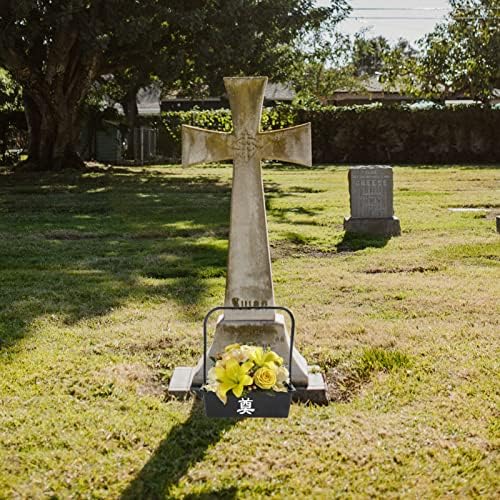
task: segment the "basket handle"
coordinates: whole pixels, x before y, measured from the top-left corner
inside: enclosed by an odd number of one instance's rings
[[[290,344],[289,363],[288,369],[289,371],[289,377],[290,385],[292,382],[292,366],[295,331],[295,318],[291,310],[282,306],[253,306],[245,307],[223,306],[218,306],[211,309],[205,316],[203,324],[203,340],[204,344],[203,355],[203,385],[206,385],[207,381],[207,327],[210,316],[216,311],[235,310],[267,310],[284,311],[289,315],[291,322]]]

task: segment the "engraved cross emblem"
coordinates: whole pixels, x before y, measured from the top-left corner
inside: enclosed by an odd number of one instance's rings
[[[233,181],[231,201],[230,235],[225,306],[248,305],[273,306],[274,298],[261,167],[261,158],[277,160],[311,166],[311,131],[309,123],[285,129],[266,132],[260,132],[261,114],[267,77],[246,77],[242,78],[223,78],[230,103],[234,128],[234,133],[222,133],[184,125],[182,129],[182,165],[233,160]],[[225,317],[235,319],[256,318],[256,311],[226,311]],[[260,312],[257,316],[262,319],[274,319],[274,312]]]
[[[248,161],[255,156],[258,149],[258,141],[256,137],[245,131],[238,136],[236,136],[233,148],[233,152],[234,156],[240,156],[244,161]]]

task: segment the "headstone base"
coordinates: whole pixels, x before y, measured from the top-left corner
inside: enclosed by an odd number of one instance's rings
[[[223,314],[218,319],[212,344],[208,349],[207,358],[207,372],[213,365],[212,358],[216,357],[218,353],[224,352],[225,347],[234,343],[256,345],[269,347],[287,362],[290,350],[290,338],[286,326],[285,320],[282,314],[275,314],[273,320],[250,319],[240,320],[226,319]],[[292,362],[292,382],[296,387],[308,385],[308,365],[303,356],[294,347]],[[203,384],[203,358],[201,358],[197,365],[193,379],[193,385],[199,387]]]
[[[362,234],[366,234],[374,236],[399,236],[401,233],[400,222],[397,217],[393,216],[394,217],[382,218],[358,218],[348,217],[344,218],[344,228],[347,233]]]
[[[328,403],[327,394],[327,388],[322,374],[318,373],[308,373],[308,386],[297,387],[293,395],[293,401],[308,402],[323,405]],[[171,396],[179,399],[183,399],[199,393],[200,386],[194,386],[192,382],[196,369],[195,367],[176,367],[170,382],[168,391]]]
[[[283,314],[275,314],[272,320],[253,319],[249,318],[242,320],[226,319],[223,314],[218,318],[213,341],[207,352],[207,371],[213,364],[212,358],[224,350],[226,346],[235,343],[268,346],[284,359],[287,365],[290,348],[290,339]],[[298,350],[294,346],[292,361],[292,382],[295,388],[294,400],[323,404],[327,403],[326,385],[322,375],[318,373],[311,373],[308,364]],[[195,367],[179,367],[175,368],[169,387],[169,394],[181,398],[199,390],[203,384],[203,356]]]

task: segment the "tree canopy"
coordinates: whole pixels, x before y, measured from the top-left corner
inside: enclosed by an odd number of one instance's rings
[[[382,36],[371,37],[366,37],[363,32],[355,34],[352,49],[352,63],[357,76],[367,75],[372,76],[382,71],[383,67],[384,56],[390,49],[390,45],[387,39]]]
[[[493,89],[500,87],[500,0],[450,0],[452,11],[447,20],[439,25],[419,42],[420,54],[407,54],[401,47],[391,53],[386,69],[388,79],[420,97],[444,99],[456,96],[468,97],[486,102],[491,97]]]
[[[22,129],[22,103],[20,87],[15,83],[9,73],[4,69],[0,67],[0,160],[5,161],[5,154],[8,147],[9,138],[16,129]]]
[[[408,52],[413,50],[406,40],[401,39],[392,47],[387,39],[382,36],[368,37],[366,31],[360,31],[352,37],[335,31],[328,33],[320,31],[313,36],[303,48],[301,56],[297,58],[292,76],[292,80],[299,91],[299,100],[306,105],[326,104],[335,91],[341,89],[348,89],[354,91],[364,91],[371,77],[377,76],[384,71],[387,56],[392,50],[405,48]]]
[[[155,75],[167,85],[201,89],[219,84],[225,75],[265,73],[277,79],[284,76],[283,70],[293,59],[293,46],[304,33],[325,23],[337,21],[347,8],[344,0],[333,0],[328,7],[318,7],[313,0],[171,0],[144,0],[140,2],[123,0],[0,0],[0,66],[7,68],[22,88],[30,137],[29,161],[41,169],[57,168],[80,163],[77,153],[79,130],[79,111],[93,83],[102,75],[114,75],[119,88],[137,88]]]

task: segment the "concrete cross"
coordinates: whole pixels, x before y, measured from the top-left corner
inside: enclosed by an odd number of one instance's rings
[[[261,159],[271,159],[311,166],[311,134],[310,123],[276,131],[260,132],[261,113],[267,77],[233,78],[223,78],[229,98],[234,128],[234,133],[222,133],[184,125],[182,129],[182,165],[233,160],[233,179],[231,209],[228,266],[225,299],[225,306],[274,306],[274,297],[264,195],[261,171]],[[268,312],[229,311],[224,314],[226,319],[240,320],[248,318],[257,319],[274,319],[274,313]]]

